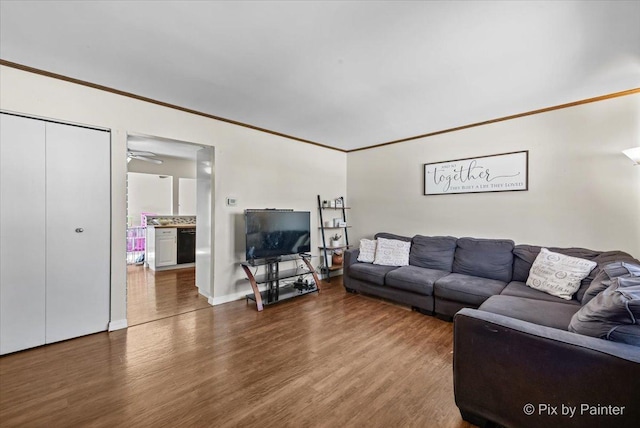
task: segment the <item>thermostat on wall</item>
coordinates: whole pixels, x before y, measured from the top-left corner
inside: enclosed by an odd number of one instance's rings
[[[237,204],[237,198],[233,197],[227,197],[226,202],[228,206],[236,206]]]

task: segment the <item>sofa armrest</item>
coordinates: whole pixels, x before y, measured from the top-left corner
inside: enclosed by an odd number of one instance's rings
[[[344,287],[348,290],[352,287],[352,279],[350,276],[350,266],[357,263],[357,259],[359,255],[359,249],[349,249],[344,252],[343,261],[343,283]]]
[[[454,390],[456,403],[465,419],[480,425],[487,420],[508,427],[568,426],[583,427],[610,426],[625,427],[637,426],[640,414],[640,348],[633,346],[580,335],[566,331],[550,328],[479,310],[463,309],[454,316]]]
[[[359,255],[360,250],[356,248],[357,249],[351,249],[347,250],[344,252],[343,263],[344,274],[347,274],[349,267],[353,264],[357,262],[357,259]]]

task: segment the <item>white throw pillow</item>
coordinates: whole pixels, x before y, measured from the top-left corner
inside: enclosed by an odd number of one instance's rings
[[[409,264],[409,255],[411,242],[381,238],[378,238],[378,243],[373,264],[388,266],[405,266]]]
[[[360,248],[359,254],[357,260],[360,262],[373,263],[375,257],[377,242],[376,240],[362,239],[360,241]]]
[[[583,259],[552,252],[543,247],[532,265],[526,285],[530,287],[567,300],[571,300],[573,295],[579,288],[582,280],[587,277],[592,270],[596,267],[597,263]]]

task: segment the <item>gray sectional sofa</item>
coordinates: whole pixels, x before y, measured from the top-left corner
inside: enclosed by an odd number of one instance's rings
[[[415,236],[407,237],[381,232],[375,237],[411,241],[409,266],[396,267],[357,262],[358,249],[345,251],[343,283],[347,291],[370,294],[408,305],[416,310],[450,320],[454,317],[454,386],[456,402],[464,419],[481,426],[527,427],[550,426],[637,426],[640,419],[640,347],[574,333],[568,330],[574,314],[609,286],[610,280],[603,268],[615,262],[640,263],[629,254],[619,251],[596,251],[579,248],[547,248],[551,251],[596,262],[596,266],[569,301],[529,287],[525,283],[541,247],[516,244],[510,240]],[[637,334],[640,318],[633,326]]]
[[[408,305],[421,312],[434,315],[447,320],[452,320],[454,315],[463,308],[479,308],[552,327],[566,329],[573,314],[603,288],[595,285],[606,279],[601,267],[615,261],[626,261],[640,263],[628,254],[621,251],[596,251],[580,248],[563,248],[547,247],[551,251],[592,261],[598,264],[582,282],[580,287],[571,300],[565,300],[534,289],[525,284],[532,265],[542,247],[527,245],[515,245],[514,241],[506,239],[457,238],[449,236],[420,236],[409,237],[386,233],[377,233],[375,237],[411,242],[409,266],[387,266],[358,262],[359,249],[352,249],[345,252],[344,259],[343,283],[347,291],[365,293]]]

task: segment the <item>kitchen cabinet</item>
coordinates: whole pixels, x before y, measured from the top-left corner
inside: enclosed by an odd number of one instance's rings
[[[179,225],[181,226],[160,226],[156,227],[152,226],[147,226],[147,241],[145,259],[147,265],[150,269],[155,271],[160,270],[177,269],[195,266],[195,227],[191,226]]]
[[[176,228],[169,228],[165,229],[156,229],[155,234],[156,266],[168,266],[177,264],[177,232]]]
[[[0,355],[101,331],[107,330],[109,321],[110,291],[110,132],[1,113],[0,118],[0,284]]]

